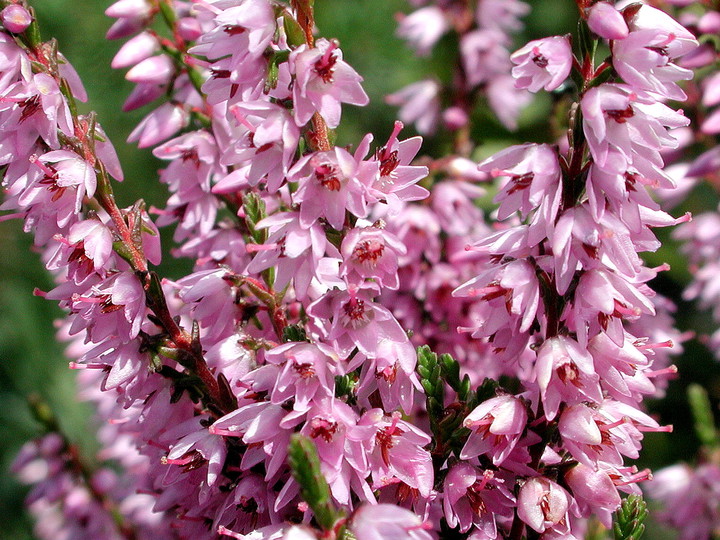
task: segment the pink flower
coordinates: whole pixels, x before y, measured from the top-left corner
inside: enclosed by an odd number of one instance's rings
[[[386,540],[390,538],[397,540],[432,540],[435,536],[428,531],[432,526],[410,511],[406,509],[390,504],[366,505],[360,507],[352,516],[348,527],[357,540]]]
[[[298,298],[305,298],[311,281],[317,274],[318,262],[327,250],[335,250],[327,240],[319,223],[312,223],[309,228],[302,226],[298,212],[280,212],[263,219],[257,224],[257,228],[268,228],[270,234],[265,244],[259,246],[253,245],[245,247],[250,252],[257,252],[253,260],[248,266],[249,272],[260,272],[267,268],[276,267],[275,289],[281,290],[292,280]]]
[[[368,227],[364,228],[353,228],[344,238],[341,250],[344,259],[340,270],[342,276],[346,277],[352,283],[362,286],[365,279],[375,279],[380,286],[392,289],[397,289],[399,285],[398,272],[398,257],[406,253],[406,248],[395,235],[376,227]]]
[[[536,236],[531,242],[538,242],[548,235],[555,220],[559,207],[559,198],[562,188],[561,175],[557,151],[548,145],[526,144],[518,146],[513,146],[499,152],[481,163],[477,169],[496,177],[500,176],[507,177],[493,201],[499,203],[498,220],[505,220],[517,211],[523,220],[534,210],[542,205],[543,226],[539,227]]]
[[[25,31],[32,22],[32,18],[29,12],[22,6],[18,4],[10,4],[4,8],[0,14],[0,18],[4,27],[9,31],[15,33],[21,33]]]
[[[111,67],[117,69],[133,66],[153,55],[158,50],[160,46],[157,38],[148,32],[142,32],[125,43],[116,54],[112,60]]]
[[[370,102],[360,83],[363,79],[342,58],[342,53],[336,42],[322,38],[316,41],[315,48],[309,49],[305,44],[297,48],[290,54],[289,62],[291,72],[296,78],[293,87],[293,97],[295,109],[295,120],[298,126],[304,126],[316,111],[322,116],[330,128],[337,128],[341,114],[341,103],[346,103],[363,106]]]
[[[603,38],[613,40],[620,40],[626,38],[629,32],[627,25],[621,13],[610,3],[603,1],[597,1],[590,9],[588,14],[587,23],[591,31]]]
[[[515,500],[511,492],[503,485],[503,481],[497,478],[492,470],[483,471],[462,461],[451,468],[446,477],[443,486],[443,507],[445,518],[451,528],[459,527],[460,532],[467,532],[473,524],[482,534],[482,538],[493,539],[497,537],[496,516],[507,518],[512,517]]]
[[[572,500],[569,494],[555,482],[543,477],[529,478],[521,488],[518,497],[517,516],[535,531],[540,533],[557,528],[565,532],[569,532],[568,521],[568,511]]]
[[[357,159],[341,148],[336,147],[331,151],[309,154],[300,159],[288,173],[288,181],[300,183],[299,187],[293,196],[294,203],[300,203],[300,224],[304,227],[309,227],[323,216],[333,228],[340,230],[344,227],[346,210],[358,217],[365,217],[367,213],[367,205],[364,194],[363,179],[369,171],[360,168]]]
[[[309,306],[308,313],[317,319],[318,323],[326,327],[327,339],[333,341],[336,349],[342,357],[347,357],[355,346],[364,354],[371,358],[376,358],[379,347],[386,341],[401,344],[409,344],[407,335],[389,310],[371,299],[367,291],[352,289],[348,291],[334,291]],[[404,347],[402,351],[403,356],[407,354]],[[414,350],[409,356],[415,357]]]
[[[467,33],[462,36],[460,43],[461,56],[469,85],[474,86],[491,81],[500,74],[507,74],[511,67],[510,57],[507,47],[510,41],[507,35],[498,29],[479,29]]]
[[[499,466],[512,451],[520,438],[526,427],[528,417],[525,404],[514,396],[502,395],[485,401],[472,411],[463,422],[463,426],[468,428],[472,431],[461,452],[461,459],[467,459],[482,455],[490,457],[494,465]]]
[[[282,404],[293,400],[293,411],[306,412],[311,406],[313,401],[318,402],[324,397],[334,397],[334,375],[339,374],[337,354],[329,347],[320,343],[316,345],[308,343],[286,343],[268,351],[265,355],[265,360],[270,364],[280,366],[275,384],[270,394],[272,404]]]
[[[602,395],[599,383],[599,378],[594,369],[592,356],[573,339],[563,336],[547,339],[538,352],[535,370],[546,417],[551,420],[556,416],[561,402],[572,404],[587,400],[598,402],[602,400]]]
[[[250,101],[231,106],[230,117],[236,126],[222,158],[222,163],[229,165],[249,164],[247,179],[250,185],[255,186],[262,180],[266,180],[268,191],[275,192],[280,188],[294,159],[300,135],[299,130],[288,111],[284,108],[266,101]]]
[[[584,511],[584,515],[592,514],[598,517],[599,521],[608,529],[612,527],[613,513],[620,505],[621,500],[616,487],[608,472],[580,463],[570,469],[565,475],[565,480],[572,491],[576,501]]]
[[[99,273],[106,270],[105,266],[110,259],[113,253],[113,240],[111,232],[105,224],[96,219],[87,219],[73,225],[70,229],[68,239],[69,243],[75,246],[75,249],[81,249],[88,260],[92,261],[95,271]]]
[[[392,94],[386,96],[386,102],[391,105],[400,106],[398,117],[406,124],[414,124],[419,134],[429,135],[435,132],[439,118],[440,110],[439,96],[440,89],[439,84],[432,80],[425,80],[411,84]]]
[[[532,101],[532,95],[527,90],[519,89],[515,86],[515,79],[509,74],[505,75],[499,74],[488,81],[486,89],[487,98],[491,109],[505,127],[510,130],[516,130],[518,126],[517,123],[521,110]]]
[[[583,127],[593,159],[601,167],[614,172],[625,172],[630,164],[640,167],[640,162],[647,161],[660,169],[663,163],[659,153],[661,149],[677,147],[677,142],[668,132],[667,128],[674,128],[688,125],[689,120],[680,113],[648,97],[642,97],[627,86],[612,84],[603,84],[587,91],[581,102],[584,122]]]
[[[671,62],[675,57],[683,55],[692,50],[698,45],[690,32],[685,31],[684,35],[685,39],[675,41],[676,37],[672,34],[656,29],[641,30],[631,32],[627,38],[613,43],[613,66],[626,83],[637,89],[653,92],[664,98],[679,100],[686,100],[686,95],[676,83],[678,81],[691,79],[693,75],[691,70],[682,68]],[[677,43],[678,47],[673,47],[673,42]]]
[[[362,177],[367,181],[366,186],[370,202],[374,200],[388,204],[391,212],[396,211],[400,205],[401,201],[410,201],[421,200],[427,197],[429,192],[424,188],[416,184],[428,175],[428,169],[424,166],[411,165],[422,144],[422,137],[414,137],[399,142],[398,136],[403,127],[402,122],[396,121],[386,144],[376,150],[371,159],[360,164],[367,170],[367,175]],[[366,153],[362,143],[355,153],[356,159]],[[371,138],[367,136],[362,140],[369,145]]]
[[[432,48],[444,33],[448,31],[450,25],[442,9],[436,6],[429,6],[420,9],[409,15],[400,15],[400,22],[397,31],[398,36],[407,40],[412,48],[421,56],[425,56],[429,54]]]
[[[511,61],[517,65],[512,69],[512,75],[516,80],[516,88],[526,88],[533,93],[543,88],[547,91],[551,91],[559,87],[568,76],[572,67],[572,53],[568,39],[563,36],[555,36],[550,38],[532,41],[511,55]]]
[[[400,420],[400,413],[394,413],[391,417],[386,416],[382,409],[371,409],[363,414],[358,423],[359,426],[372,426],[376,430],[369,446],[369,458],[373,481],[373,488],[377,489],[400,481],[417,490],[422,498],[429,498],[433,487],[434,472],[430,454],[424,447],[432,441],[428,435],[410,423]]]

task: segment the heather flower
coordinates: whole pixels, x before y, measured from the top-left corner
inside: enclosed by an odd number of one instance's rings
[[[138,142],[138,147],[145,148],[155,145],[173,136],[185,126],[189,119],[189,115],[185,108],[180,105],[171,103],[165,103],[147,115],[129,135],[127,141],[130,142]]]
[[[315,345],[307,343],[287,343],[268,351],[265,355],[265,361],[269,364],[279,366],[276,382],[270,394],[271,402],[275,404],[282,404],[288,402],[291,398],[294,402],[293,410],[300,412],[306,412],[313,402],[319,401],[324,397],[332,397],[334,393],[334,375],[339,374],[337,354],[330,348],[321,344]]]
[[[434,6],[429,6],[420,9],[409,15],[401,15],[397,33],[399,37],[406,39],[419,55],[424,56],[428,54],[440,38],[450,27],[449,23],[441,8]]]
[[[499,75],[488,82],[485,89],[490,107],[500,121],[507,129],[514,130],[518,128],[518,118],[522,109],[532,101],[532,96],[528,91],[515,87],[515,79],[509,75]]]
[[[611,3],[603,1],[598,1],[592,5],[588,12],[587,23],[591,31],[603,38],[611,40],[621,40],[627,37],[629,32],[627,25],[622,15]]]
[[[15,33],[23,33],[32,22],[32,18],[30,14],[23,6],[16,4],[10,4],[4,8],[0,14],[0,19],[4,27],[9,31]]]
[[[712,463],[706,463],[694,469],[683,463],[664,468],[654,473],[652,480],[645,484],[649,496],[663,504],[663,510],[657,514],[660,520],[681,530],[680,539],[685,540],[704,538],[710,538],[720,521],[720,504],[718,488],[720,484],[720,469]]]
[[[296,151],[300,135],[298,129],[287,110],[277,105],[264,101],[254,101],[233,105],[230,109],[230,114],[236,125],[232,138],[233,142],[222,157],[222,163],[230,165],[249,164],[246,177],[249,185],[256,185],[262,180],[266,180],[268,192],[276,192],[287,175]]]
[[[430,526],[419,517],[408,510],[391,504],[380,504],[378,505],[362,505],[352,516],[348,528],[358,540],[383,540],[387,538],[394,538],[400,540],[432,540],[435,536],[429,532]]]
[[[677,142],[665,129],[685,126],[690,122],[680,113],[661,103],[635,93],[627,85],[605,84],[587,90],[581,102],[584,121],[583,126],[594,161],[599,166],[614,172],[624,172],[630,164],[641,167],[644,160],[659,168],[663,165],[659,154],[660,149],[677,147]]]
[[[538,533],[555,530],[562,533],[569,533],[568,520],[568,513],[571,501],[571,497],[564,489],[554,482],[544,477],[535,477],[530,479],[521,487],[518,497],[517,515],[529,526]]]
[[[71,335],[83,330],[87,329],[92,340],[97,343],[112,335],[118,336],[127,341],[137,336],[146,312],[144,291],[137,277],[132,272],[123,272],[111,276],[99,284],[93,287],[84,295],[74,294],[71,300],[72,310],[77,313],[69,330]],[[47,298],[60,299],[64,289],[60,286],[47,294]]]
[[[398,238],[393,234],[376,227],[368,227],[364,228],[354,228],[345,236],[341,249],[343,260],[341,268],[341,276],[347,277],[349,282],[362,286],[364,280],[369,278],[377,281],[380,286],[392,289],[397,289],[399,285],[398,272],[398,258],[406,253],[406,248]]]
[[[468,82],[472,87],[491,80],[499,74],[508,72],[511,66],[509,53],[507,49],[509,42],[508,36],[498,29],[479,29],[463,35],[460,44],[461,55]]]
[[[367,454],[367,439],[373,436],[371,426],[358,426],[359,415],[352,408],[340,400],[328,398],[316,401],[312,409],[308,411],[307,420],[301,432],[314,440],[323,473],[330,487],[333,497],[342,505],[352,506],[353,495],[369,502],[375,502],[375,498],[366,479],[370,472]]]
[[[315,276],[318,262],[328,249],[332,248],[325,237],[319,224],[314,223],[308,228],[301,225],[299,214],[295,212],[286,212],[272,215],[258,222],[257,227],[269,229],[269,236],[265,244],[256,247],[251,245],[246,248],[249,252],[258,251],[248,267],[249,272],[260,272],[267,268],[276,267],[275,288],[281,290],[292,280],[296,295],[300,298],[305,298],[310,283]]]
[[[546,417],[551,420],[556,416],[561,403],[572,404],[587,400],[598,402],[602,399],[598,376],[595,372],[591,355],[572,339],[564,336],[549,338],[538,351],[536,367],[537,381],[540,391]]]
[[[572,64],[572,52],[567,38],[562,36],[556,36],[549,38],[532,41],[511,55],[511,61],[517,65],[512,70],[512,74],[515,79],[517,88],[526,88],[533,93],[542,88],[549,92],[559,87],[569,75]]]
[[[373,488],[377,489],[400,481],[409,486],[418,490],[420,497],[429,498],[432,489],[434,472],[430,455],[424,448],[431,440],[429,436],[413,425],[400,419],[399,412],[387,417],[381,409],[371,409],[363,414],[358,422],[358,426],[371,426],[376,430],[369,444],[369,462],[373,480]]]
[[[227,449],[225,442],[220,438],[210,434],[203,424],[209,419],[195,417],[179,425],[167,430],[162,436],[161,441],[170,441],[171,448],[162,464],[196,468],[200,467],[203,461],[207,462],[207,487],[201,487],[205,492],[207,498],[207,489],[211,487],[218,481],[224,465]]]
[[[3,118],[3,126],[13,126],[13,130],[4,129],[4,136],[9,138],[10,148],[5,149],[16,155],[26,156],[39,135],[51,149],[59,149],[58,130],[69,136],[73,134],[72,121],[69,109],[55,80],[45,73],[36,73],[26,84],[18,83],[9,87],[0,98],[0,112],[11,108],[13,113]]]
[[[115,69],[125,68],[133,66],[151,57],[158,50],[160,46],[157,38],[148,32],[142,32],[125,43],[116,54],[112,60],[111,67]]]
[[[519,18],[527,14],[530,10],[530,6],[519,0],[484,0],[478,7],[475,13],[477,22],[480,27],[491,28],[496,28],[505,31],[517,32],[523,28],[523,25]]]
[[[341,114],[341,102],[362,106],[367,104],[369,99],[359,83],[363,80],[342,58],[342,53],[337,43],[321,38],[316,43],[314,48],[308,49],[306,45],[301,45],[290,54],[289,63],[291,72],[295,77],[293,88],[294,113],[297,126],[304,126],[315,112],[319,113],[331,129],[338,126]]]
[[[386,102],[391,105],[400,106],[398,117],[404,124],[414,124],[419,134],[428,135],[435,133],[440,113],[440,106],[438,96],[440,89],[438,83],[432,80],[425,80],[411,84],[392,94],[386,96]]]
[[[459,527],[460,532],[467,532],[472,526],[486,538],[494,540],[497,536],[497,529],[496,516],[510,517],[515,502],[514,497],[492,470],[482,471],[471,465],[460,462],[449,470],[443,485],[443,507],[445,518],[451,528]]]
[[[99,273],[105,271],[106,265],[110,259],[113,253],[112,244],[113,240],[111,232],[105,224],[98,220],[88,219],[73,225],[70,229],[68,237],[68,242],[77,250],[82,250],[83,254],[93,265],[95,271]]]
[[[363,187],[363,175],[368,173],[359,167],[358,161],[345,150],[337,147],[331,151],[310,154],[300,159],[288,173],[288,181],[299,183],[299,187],[293,196],[293,201],[300,204],[300,224],[304,227],[311,227],[320,217],[324,217],[331,226],[339,231],[344,226],[346,210],[358,217],[365,217],[367,205]]]
[[[143,28],[150,15],[151,10],[151,6],[149,2],[145,0],[118,0],[105,10],[105,14],[110,17],[119,19],[111,26],[106,35],[107,39],[120,39],[133,34]]]
[[[621,502],[620,497],[611,477],[607,472],[601,469],[597,470],[592,467],[579,463],[568,471],[564,477],[573,494],[574,498],[587,515],[590,509],[605,527],[612,528],[613,513],[619,506]]]
[[[356,347],[364,354],[375,359],[379,346],[386,341],[402,344],[408,343],[407,335],[388,309],[371,300],[367,291],[352,289],[346,291],[335,291],[318,300],[308,307],[309,314],[318,319],[318,323],[327,324],[327,340],[331,341],[338,352],[345,357]],[[414,352],[410,346],[410,356],[414,357]],[[403,356],[408,355],[404,347],[402,351]]]
[[[463,425],[472,431],[461,453],[461,458],[467,459],[481,455],[491,456],[494,465],[500,466],[512,451],[519,440],[525,429],[528,417],[525,404],[513,396],[507,395],[492,398],[484,402],[471,412],[463,421]]]
[[[419,151],[422,141],[421,137],[413,137],[399,142],[398,136],[403,127],[402,122],[396,121],[386,144],[375,151],[371,159],[360,164],[367,171],[363,178],[370,202],[374,200],[387,203],[391,211],[397,211],[401,201],[412,201],[421,200],[427,197],[429,193],[425,188],[417,185],[419,181],[426,177],[428,173],[427,167],[410,164]],[[355,153],[356,159],[366,153],[362,143]],[[366,137],[363,142],[367,141],[369,146],[370,139]]]
[[[698,43],[691,37],[689,41],[683,42],[683,47],[670,48],[669,44],[676,38],[657,30],[632,31],[625,39],[615,42],[613,48],[613,66],[626,83],[637,89],[654,92],[662,97],[677,100],[684,100],[686,96],[676,83],[682,80],[688,80],[692,78],[692,71],[678,66],[670,61],[676,57],[670,54],[680,56],[692,50]]]
[[[518,211],[523,219],[542,204],[551,208],[548,218],[549,222],[553,222],[559,207],[558,193],[561,189],[561,175],[557,152],[548,145],[527,144],[508,148],[497,153],[480,164],[477,169],[496,177],[502,176],[507,178],[493,202],[499,203],[498,218],[503,221]]]

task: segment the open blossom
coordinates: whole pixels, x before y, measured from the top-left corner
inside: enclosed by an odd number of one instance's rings
[[[539,350],[536,364],[537,380],[546,414],[549,419],[553,419],[557,414],[561,402],[572,404],[588,399],[598,403],[602,398],[598,375],[595,372],[591,355],[572,339],[564,336],[549,338]]]
[[[231,106],[229,113],[234,126],[231,138],[234,140],[222,157],[222,164],[239,165],[248,163],[247,180],[250,185],[256,185],[262,180],[266,180],[269,192],[276,192],[286,177],[296,151],[300,135],[299,130],[288,111],[280,106],[264,101],[250,101]]]
[[[367,213],[367,204],[363,186],[365,177],[373,171],[360,167],[358,160],[343,149],[336,147],[331,151],[309,154],[298,161],[288,174],[290,181],[299,182],[299,188],[293,196],[294,202],[300,203],[300,224],[308,228],[321,217],[325,218],[331,226],[339,230],[344,226],[346,210],[358,217],[365,217]]]
[[[472,431],[462,450],[461,457],[466,459],[480,455],[491,455],[494,464],[499,466],[512,451],[524,431],[528,418],[525,404],[513,396],[507,395],[492,398],[484,402],[471,412],[463,421],[463,425]]]
[[[572,64],[572,52],[567,38],[562,36],[555,36],[550,38],[532,41],[511,55],[511,61],[517,65],[512,69],[512,74],[515,78],[517,88],[526,88],[533,93],[543,88],[548,91],[556,89],[568,77]]]
[[[694,50],[699,45],[692,33],[687,30],[663,12],[650,6],[642,5],[630,19],[630,35],[613,43],[613,66],[626,83],[638,89],[654,92],[665,98],[680,100],[684,100],[686,96],[676,82],[692,78],[692,70],[677,66],[672,61]]]
[[[403,15],[400,19],[400,23],[397,30],[397,35],[402,38],[406,39],[419,55],[424,56],[428,54],[432,48],[440,38],[449,28],[449,23],[443,11],[440,7],[431,5],[420,9],[408,15]]]
[[[341,275],[347,276],[351,282],[362,284],[362,279],[371,278],[377,280],[380,285],[394,290],[399,286],[398,273],[398,257],[406,254],[406,248],[398,238],[393,234],[375,227],[367,227],[365,228],[354,228],[345,237],[341,249],[344,260],[341,269]]]
[[[358,509],[352,517],[348,527],[358,540],[383,540],[389,538],[401,540],[431,540],[435,536],[429,532],[430,527],[417,516],[408,510],[391,504],[381,504],[377,505],[364,505]]]
[[[321,38],[315,43],[315,48],[309,49],[304,45],[297,48],[290,55],[291,72],[296,78],[293,88],[293,96],[295,107],[295,120],[298,126],[304,126],[315,112],[319,113],[331,129],[338,126],[341,114],[341,102],[362,106],[367,104],[369,100],[361,85],[362,78],[342,59],[342,52],[336,42]]]
[[[423,80],[409,85],[386,97],[386,102],[392,105],[401,106],[397,116],[406,124],[414,124],[419,134],[428,135],[435,133],[440,113],[439,95],[440,89],[439,84],[433,80]]]
[[[518,515],[527,525],[538,533],[542,533],[549,530],[554,530],[560,533],[569,533],[568,519],[567,515],[570,507],[571,497],[563,488],[556,483],[544,477],[535,477],[530,479],[521,487],[518,497]]]
[[[654,382],[668,375],[665,335],[675,336],[667,322],[649,318],[665,307],[647,283],[666,267],[646,268],[637,253],[660,248],[650,227],[674,224],[645,187],[675,188],[674,176],[661,170],[688,119],[659,100],[677,95],[689,68],[672,63],[696,45],[691,34],[644,7],[629,6],[621,13],[605,2],[589,7],[590,29],[610,40],[611,61],[583,70],[582,91],[570,83],[556,94],[558,108],[577,90],[568,144],[516,144],[475,165],[475,99],[481,95],[509,128],[531,92],[560,89],[575,64],[568,36],[534,40],[511,56],[506,49],[528,6],[517,0],[467,2],[411,0],[418,11],[402,20],[400,31],[424,54],[448,31],[460,46],[451,88],[427,79],[387,97],[420,132],[433,132],[440,117],[453,133],[453,156],[421,155],[421,138],[398,139],[404,124],[396,122],[385,144],[371,152],[372,135],[340,148],[325,128],[339,128],[342,103],[364,105],[369,99],[336,41],[313,37],[311,1],[284,7],[269,0],[118,1],[108,11],[117,21],[110,36],[132,36],[114,59],[137,85],[126,106],[138,107],[165,96],[130,135],[168,163],[160,177],[172,193],[158,223],[179,223],[174,238],[185,243],[172,254],[190,258],[193,272],[176,280],[160,279],[149,265],[159,259],[157,232],[139,205],[117,209],[104,175],[122,176],[114,151],[91,117],[77,116],[63,93],[82,94],[68,66],[56,68],[25,40],[0,33],[0,145],[8,209],[17,210],[61,283],[45,295],[70,311],[63,332],[71,338],[72,367],[80,370],[83,392],[98,405],[104,455],[119,461],[125,477],[96,485],[124,484],[119,518],[138,515],[158,520],[167,536],[313,540],[334,535],[343,526],[358,540],[429,540],[439,532],[478,540],[510,537],[575,538],[591,514],[609,526],[621,490],[638,493],[637,483],[650,475],[623,462],[638,457],[644,432],[666,430],[641,410],[641,399],[663,387]],[[324,524],[296,462],[288,459],[290,441],[299,435],[313,446],[339,522]],[[415,346],[427,344],[441,356],[437,374],[426,375]],[[70,489],[69,512],[91,507],[93,493]],[[487,223],[481,197],[494,190],[497,207]],[[161,17],[171,31],[155,34]],[[601,73],[623,79],[602,84]],[[473,184],[495,179],[493,188]],[[704,99],[715,104],[713,87]]]
[[[584,121],[583,127],[595,164],[614,172],[624,172],[632,164],[649,176],[653,176],[653,169],[648,166],[660,169],[663,163],[659,153],[660,149],[677,147],[677,141],[665,128],[675,128],[688,125],[689,121],[683,114],[651,98],[642,96],[634,92],[632,88],[625,85],[613,84],[604,84],[587,90],[581,102]]]
[[[443,491],[443,508],[448,525],[452,527],[459,527],[460,532],[466,532],[474,525],[485,537],[493,539],[497,537],[497,528],[496,517],[508,518],[512,513],[512,508],[515,503],[514,497],[500,479],[496,478],[495,473],[491,470],[482,471],[467,463],[458,463],[448,473],[444,482]]]

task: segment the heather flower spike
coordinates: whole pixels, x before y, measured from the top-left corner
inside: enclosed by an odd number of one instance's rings
[[[111,178],[124,178],[118,156],[95,114],[78,113],[77,101],[87,97],[78,76],[53,42],[42,43],[33,11],[25,1],[4,1],[0,15],[0,156],[3,193],[0,221],[20,219],[56,284],[34,294],[58,302],[65,316],[57,325],[83,398],[93,403],[99,423],[97,456],[82,456],[44,407],[35,407],[46,434],[23,447],[12,470],[33,487],[28,502],[40,538],[158,539],[197,538],[420,540],[460,536],[472,539],[584,538],[591,522],[614,530],[615,538],[639,539],[646,513],[639,485],[668,508],[657,516],[682,530],[682,539],[706,537],[718,527],[718,436],[707,397],[695,389],[690,395],[705,459],[697,465],[671,465],[655,475],[627,461],[641,458],[644,433],[672,431],[644,405],[647,397],[659,398],[679,371],[671,363],[691,334],[673,327],[674,303],[652,289],[667,264],[648,266],[642,254],[662,249],[653,229],[677,224],[698,272],[688,293],[716,308],[720,217],[667,213],[692,186],[720,170],[711,139],[717,132],[718,83],[709,33],[718,30],[715,10],[671,1],[679,21],[652,5],[577,2],[578,33],[535,39],[511,53],[530,6],[519,0],[411,0],[396,31],[422,58],[447,59],[446,70],[412,82],[395,62],[389,82],[406,81],[386,97],[399,119],[371,118],[386,125],[376,136],[357,131],[342,108],[369,104],[362,75],[351,65],[353,39],[332,39],[330,21],[318,25],[310,0],[118,0],[105,13],[114,19],[107,38],[124,40],[110,64],[135,85],[122,108],[145,113],[128,138],[163,162],[157,178],[168,188],[166,201],[118,207]],[[520,112],[542,91],[552,92],[552,120]],[[161,256],[190,261],[172,280],[158,274]],[[173,227],[171,249],[161,250],[158,227]],[[507,132],[518,127],[537,134],[533,143]],[[426,146],[407,129],[435,138]],[[687,115],[675,103],[688,98]],[[704,79],[691,83],[696,67]]]

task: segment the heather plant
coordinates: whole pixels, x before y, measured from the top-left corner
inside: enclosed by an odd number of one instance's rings
[[[96,113],[80,114],[77,103],[88,99],[79,77],[54,41],[44,41],[32,7],[23,0],[5,0],[0,15],[0,137],[4,219],[21,219],[57,285],[35,292],[65,310],[58,328],[83,398],[93,403],[99,422],[97,458],[82,456],[46,405],[33,400],[33,411],[47,434],[24,445],[12,469],[32,489],[27,501],[40,538],[413,538],[532,539],[641,538],[648,512],[640,488],[653,474],[637,465],[645,434],[673,431],[646,411],[646,399],[661,397],[677,371],[671,360],[691,334],[674,328],[672,301],[653,291],[653,281],[668,265],[651,266],[640,256],[661,248],[653,229],[683,224],[678,236],[693,237],[690,213],[667,213],[698,177],[717,175],[716,152],[697,148],[717,131],[713,112],[698,123],[696,110],[717,104],[712,9],[678,12],[678,20],[650,3],[576,2],[576,32],[513,43],[531,6],[519,1],[412,1],[415,12],[399,17],[398,33],[422,57],[445,39],[458,44],[451,78],[415,82],[386,97],[401,108],[384,133],[336,143],[345,110],[369,104],[361,75],[347,62],[331,28],[317,28],[313,0],[119,0],[108,7],[109,39],[124,39],[111,65],[135,85],[122,109],[148,111],[128,138],[164,162],[158,177],[170,193],[163,207],[119,206],[113,193],[124,171]],[[660,517],[683,529],[684,538],[709,538],[717,527],[715,457],[699,472],[665,470],[648,490],[669,507]],[[510,130],[535,93],[550,93],[550,137],[489,152],[473,134],[474,111],[487,105]],[[697,389],[690,394],[705,455],[718,453],[712,410]],[[167,256],[191,260],[192,271],[174,280],[160,275],[156,266]],[[428,152],[404,124],[444,142]],[[161,249],[159,228],[172,227],[173,250]],[[689,97],[692,115],[677,107]],[[703,243],[702,258],[718,255]],[[704,82],[689,82],[698,67]]]

